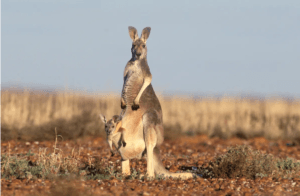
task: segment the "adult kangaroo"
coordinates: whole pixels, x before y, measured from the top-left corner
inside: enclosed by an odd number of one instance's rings
[[[162,112],[160,103],[151,84],[152,77],[147,60],[147,48],[146,43],[149,36],[151,28],[149,27],[144,28],[140,38],[139,37],[137,31],[134,27],[129,26],[129,34],[132,41],[132,46],[131,50],[132,56],[125,68],[124,75],[124,81],[121,99],[121,108],[123,109],[121,113],[121,127],[124,141],[126,142],[126,146],[121,146],[119,149],[122,159],[122,173],[126,175],[130,174],[129,160],[135,158],[140,158],[146,154],[147,164],[147,176],[153,178],[155,173],[167,177],[179,177],[184,179],[193,177],[192,173],[172,173],[165,169],[160,159],[158,147],[163,143],[164,134]]]

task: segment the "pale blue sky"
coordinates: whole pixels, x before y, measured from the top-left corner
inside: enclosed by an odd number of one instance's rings
[[[147,43],[148,49],[148,62],[153,76],[152,83],[156,91],[166,92],[183,92],[207,94],[230,94],[249,93],[266,95],[277,94],[292,96],[300,96],[300,0],[244,0],[184,1],[180,0],[166,1],[118,1],[41,0],[2,0],[2,73],[1,82],[5,87],[14,84],[28,87],[51,88],[63,88],[67,85],[71,89],[94,91],[111,91],[120,92],[123,84],[123,70],[130,57],[131,40],[128,34],[128,26],[133,26],[137,28],[140,35],[142,29],[149,25],[152,29]]]

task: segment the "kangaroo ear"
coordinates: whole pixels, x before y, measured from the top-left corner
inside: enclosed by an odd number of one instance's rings
[[[104,115],[101,114],[99,115],[102,122],[105,123],[106,123],[106,119]]]
[[[141,36],[141,40],[145,42],[146,44],[146,42],[149,37],[151,29],[150,27],[147,27],[143,29]]]
[[[137,40],[139,38],[138,35],[136,28],[135,28],[131,26],[128,27],[130,37],[132,40],[133,41]]]

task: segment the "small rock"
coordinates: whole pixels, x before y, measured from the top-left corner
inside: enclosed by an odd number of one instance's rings
[[[187,153],[192,153],[194,151],[191,149],[187,149],[187,151],[186,149]]]
[[[274,190],[277,191],[282,191],[283,190],[281,186],[282,185],[277,185]]]
[[[214,188],[216,189],[214,190],[219,190],[220,189],[220,185],[218,184],[216,184]]]

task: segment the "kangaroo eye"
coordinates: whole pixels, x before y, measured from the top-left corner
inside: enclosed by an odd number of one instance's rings
[[[113,129],[115,126],[112,126]]]
[[[134,49],[136,45],[134,44],[132,46]]]
[[[143,48],[145,48],[145,45],[142,45]]]

